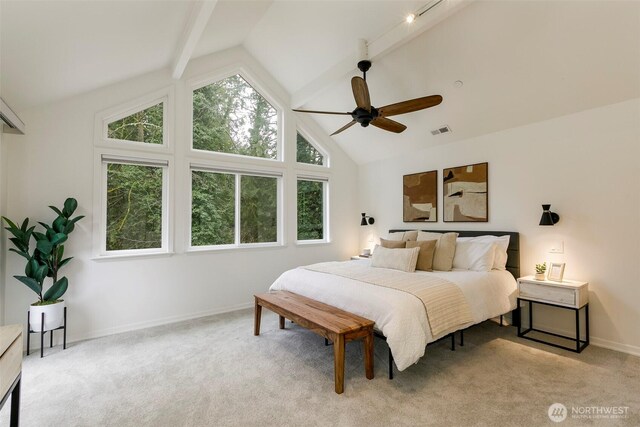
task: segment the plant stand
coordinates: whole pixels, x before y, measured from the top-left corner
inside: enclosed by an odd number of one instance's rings
[[[43,358],[44,348],[44,337],[47,332],[50,332],[50,349],[53,345],[53,341],[54,331],[62,329],[63,331],[63,350],[66,349],[66,332],[67,312],[67,308],[65,305],[64,310],[64,318],[63,325],[55,329],[48,331],[43,330],[45,323],[45,313],[41,313],[41,331],[36,331],[32,330],[30,320],[30,311],[28,311],[28,323],[27,346],[27,357],[30,353],[30,335],[33,333],[40,333],[40,357]]]

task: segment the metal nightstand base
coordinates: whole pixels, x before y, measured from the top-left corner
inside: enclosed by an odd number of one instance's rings
[[[585,309],[585,330],[586,340],[580,340],[580,308],[567,307],[555,304],[529,300],[521,298],[517,298],[517,309],[521,312],[521,301],[528,302],[528,308],[529,326],[527,330],[522,330],[522,315],[520,315],[520,321],[518,325],[518,331],[517,336],[522,338],[578,353],[581,353],[589,344],[589,310],[588,303],[583,306]],[[532,307],[533,303],[551,306],[575,311],[576,336],[572,337],[541,330],[533,327],[533,312]],[[575,342],[575,347],[569,347],[525,335],[531,332],[536,332],[547,335],[566,339]]]

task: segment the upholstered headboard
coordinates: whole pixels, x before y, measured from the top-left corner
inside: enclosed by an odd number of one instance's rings
[[[491,231],[452,230],[420,230],[425,231],[441,233],[454,232],[458,233],[460,237],[474,237],[484,235],[502,236],[506,235],[510,235],[509,245],[507,250],[508,260],[507,258],[506,268],[516,279],[520,277],[520,265],[519,242],[519,232]],[[409,229],[392,229],[388,232],[395,232],[414,231]]]

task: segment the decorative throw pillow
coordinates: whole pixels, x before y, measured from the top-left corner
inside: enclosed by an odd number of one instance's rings
[[[416,267],[418,256],[420,249],[419,247],[408,249],[399,248],[395,249],[386,248],[376,245],[372,257],[371,266],[374,267],[394,269],[407,272],[414,272]]]
[[[510,237],[509,235],[501,236],[486,235],[482,235],[482,236],[458,238],[458,242],[462,241],[485,242],[491,242],[496,244],[495,257],[493,265],[493,269],[501,270],[505,270],[508,256],[507,251],[509,245]]]
[[[456,243],[457,233],[442,233],[426,232],[420,231],[418,234],[418,241],[437,239],[433,262],[433,270],[444,271],[451,271],[454,257],[456,248]]]
[[[405,248],[406,242],[404,241],[387,240],[382,238],[380,240],[380,246],[384,247],[385,248],[391,248],[389,249],[396,248]]]
[[[413,231],[397,232],[390,232],[388,238],[388,240],[400,241],[400,240],[405,241],[416,241],[417,239],[418,234],[418,230],[411,230]]]
[[[433,259],[437,240],[427,240],[423,241],[410,241],[406,242],[406,248],[420,247],[420,250],[416,265],[416,270],[432,271],[433,265]]]
[[[453,263],[453,268],[460,269],[478,271],[490,271],[493,267],[497,245],[490,241],[475,241],[458,241],[456,247]]]

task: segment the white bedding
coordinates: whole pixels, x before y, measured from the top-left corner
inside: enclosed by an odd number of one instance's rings
[[[307,270],[303,268],[295,268],[284,273],[271,285],[270,290],[287,290],[345,310],[373,320],[377,329],[386,337],[398,369],[402,371],[419,360],[424,354],[427,343],[433,341],[422,301],[408,293],[393,289],[374,285],[343,277]],[[512,275],[507,271],[494,270],[487,272],[481,272],[465,270],[456,270],[448,272],[431,272],[417,271],[413,274],[432,274],[454,283],[459,286],[468,301],[475,324],[505,313],[515,308],[517,284]],[[359,260],[354,262],[369,264],[370,260]]]

